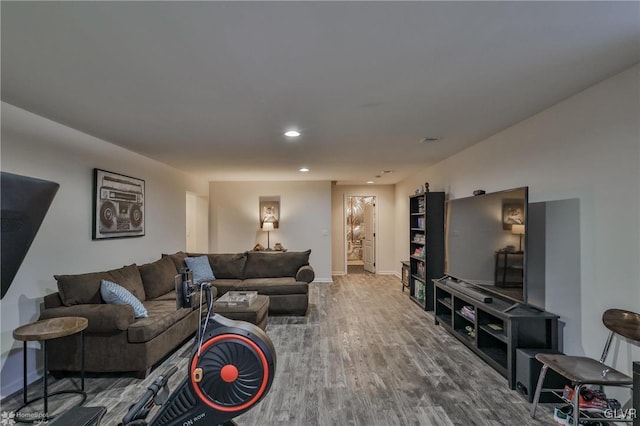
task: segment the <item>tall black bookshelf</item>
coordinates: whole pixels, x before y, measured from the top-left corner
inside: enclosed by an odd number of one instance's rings
[[[434,293],[432,279],[441,278],[444,274],[444,204],[445,196],[444,192],[426,192],[421,194],[411,195],[409,199],[410,229],[410,242],[409,253],[410,257],[409,294],[412,300],[426,310],[434,310]]]

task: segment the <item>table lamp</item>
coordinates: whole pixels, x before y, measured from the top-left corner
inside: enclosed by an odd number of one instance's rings
[[[513,224],[512,227],[511,232],[514,234],[519,235],[519,252],[522,252],[522,236],[525,232],[525,225],[521,224]]]
[[[267,250],[271,250],[270,247],[270,242],[269,240],[270,236],[270,232],[274,230],[274,224],[271,222],[264,222],[262,226],[262,231],[266,231],[267,232],[268,244]]]

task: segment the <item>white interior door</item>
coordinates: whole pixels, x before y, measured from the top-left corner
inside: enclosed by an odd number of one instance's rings
[[[364,270],[368,272],[375,273],[375,202],[373,203],[365,203],[364,212],[365,237],[363,245],[363,252]]]

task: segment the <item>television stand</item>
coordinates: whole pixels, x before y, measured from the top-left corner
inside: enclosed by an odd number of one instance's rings
[[[533,349],[547,349],[558,350],[558,316],[544,311],[536,311],[525,305],[515,304],[496,298],[490,303],[479,301],[466,293],[467,288],[463,284],[445,278],[434,281],[434,323],[440,325],[498,372],[507,378],[510,390],[516,387],[516,349],[522,348]]]

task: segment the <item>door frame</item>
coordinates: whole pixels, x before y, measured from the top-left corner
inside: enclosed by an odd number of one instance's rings
[[[350,197],[372,197],[374,200],[374,231],[375,235],[374,240],[374,262],[376,265],[376,270],[375,274],[377,274],[378,269],[377,265],[378,253],[378,228],[379,230],[378,221],[378,206],[377,195],[344,194],[342,207],[343,219],[342,234],[344,274],[348,275],[348,254],[347,252],[348,244],[346,236],[347,232],[347,199]]]

